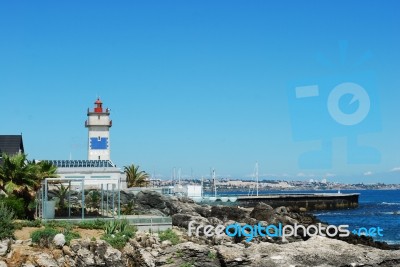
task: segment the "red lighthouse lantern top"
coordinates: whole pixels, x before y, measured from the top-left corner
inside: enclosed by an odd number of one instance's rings
[[[96,105],[94,109],[94,112],[98,113],[102,113],[103,111],[102,104],[103,104],[101,100],[99,99],[101,98],[97,98],[97,99],[94,104]]]

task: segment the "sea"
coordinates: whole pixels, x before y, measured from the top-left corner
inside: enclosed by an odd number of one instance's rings
[[[389,244],[400,244],[400,190],[341,190],[341,193],[360,193],[358,208],[336,210],[318,211],[312,212],[318,219],[331,225],[349,225],[348,229],[351,231],[356,230],[360,230],[360,228],[364,228],[368,229],[380,227],[382,235],[374,237],[374,240],[387,242]],[[329,190],[320,190],[316,191],[259,191],[260,195],[264,194],[301,193],[337,193],[337,191]],[[224,192],[220,195],[247,195],[248,192],[232,191],[230,192]]]

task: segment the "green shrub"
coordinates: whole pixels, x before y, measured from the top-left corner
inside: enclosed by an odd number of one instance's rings
[[[77,232],[72,231],[68,230],[64,230],[63,235],[64,233],[66,244],[67,245],[69,245],[71,240],[73,239],[77,239],[81,238],[81,235]]]
[[[119,231],[121,232],[125,232],[129,226],[129,221],[126,219],[121,219],[119,222]]]
[[[75,224],[72,222],[64,221],[60,221],[52,220],[44,223],[44,226],[50,228],[63,228],[71,230],[71,229],[75,227]]]
[[[105,229],[106,222],[105,220],[95,219],[97,220],[83,221],[79,222],[77,225],[79,228],[84,229]]]
[[[42,221],[38,219],[31,221],[27,220],[29,221],[25,221],[25,225],[24,223],[23,227],[40,227],[42,225]]]
[[[167,230],[159,232],[159,237],[161,241],[169,240],[173,245],[180,243],[180,240],[178,235],[171,229],[167,229]]]
[[[2,240],[8,238],[14,238],[15,226],[14,221],[13,223],[14,216],[14,212],[3,203],[0,203],[0,240]]]
[[[114,220],[107,222],[106,226],[105,227],[103,236],[101,238],[111,245],[113,247],[117,249],[122,249],[126,244],[130,238],[134,237],[135,234],[137,230],[136,227],[129,225],[129,222],[125,219],[121,220]]]
[[[114,235],[115,234],[110,235],[106,234],[101,237],[101,239],[105,240],[106,242],[110,244],[113,248],[120,249],[124,248],[129,239],[129,238],[121,233],[119,233]]]
[[[25,203],[23,199],[22,198],[18,198],[14,196],[10,196],[6,197],[2,197],[0,200],[1,203],[4,203],[4,205],[13,211],[15,215],[15,218],[19,219],[23,219],[26,218],[25,209]]]
[[[106,222],[104,230],[106,235],[110,235],[123,232],[128,233],[137,231],[136,227],[129,225],[129,221],[125,219],[120,219],[122,220],[113,220]]]
[[[178,257],[181,258],[185,255],[184,254],[182,250],[177,250],[175,254],[177,258]]]
[[[208,256],[209,259],[215,260],[217,257],[216,253],[211,251],[209,251]]]
[[[101,194],[100,192],[96,190],[91,190],[93,191],[88,192],[86,196],[85,202],[87,207],[93,209],[99,209],[100,207],[101,198]]]
[[[116,220],[110,220],[112,221],[108,221],[105,226],[105,230],[104,230],[106,235],[111,235],[115,234],[117,230],[118,224]]]
[[[174,262],[175,261],[171,258],[168,258],[166,261],[167,264],[173,264]]]
[[[194,266],[194,262],[189,262],[191,263],[187,262],[179,266],[182,267],[193,267]]]
[[[19,230],[23,228],[24,227],[40,227],[42,224],[41,220],[37,220],[39,219],[35,220],[31,220],[33,221],[28,220],[24,220],[14,221],[15,228]]]
[[[50,247],[50,246],[55,235],[59,233],[56,229],[47,227],[43,229],[39,229],[31,233],[32,242],[39,244],[39,246],[44,247]]]

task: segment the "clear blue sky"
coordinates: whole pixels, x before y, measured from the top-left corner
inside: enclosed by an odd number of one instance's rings
[[[0,134],[23,134],[26,151],[32,159],[68,159],[71,153],[73,159],[85,159],[87,155],[86,109],[91,106],[99,94],[105,105],[112,109],[113,126],[111,132],[112,160],[119,166],[135,163],[150,173],[169,178],[173,167],[182,168],[183,175],[208,175],[211,166],[222,176],[247,177],[253,172],[255,161],[259,161],[261,177],[303,180],[311,178],[351,182],[400,182],[400,129],[398,117],[400,113],[399,70],[400,22],[398,1],[266,1],[2,1],[0,9],[0,96],[2,109]],[[369,93],[371,107],[364,124],[357,128],[335,124],[327,112],[327,96],[339,82],[356,82]],[[301,163],[301,154],[321,146],[321,140],[331,142],[333,156],[328,165],[316,161]],[[368,154],[349,148],[353,158],[362,158],[358,164],[350,163],[347,155],[348,135],[355,137],[361,144],[374,147],[381,157],[368,159]],[[295,86],[326,85],[320,96],[309,103],[293,97]],[[353,114],[361,104],[357,101],[353,103],[343,95],[338,104],[343,113]]]

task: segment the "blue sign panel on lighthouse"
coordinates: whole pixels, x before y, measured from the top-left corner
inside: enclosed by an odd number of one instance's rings
[[[96,138],[90,138],[90,145],[91,149],[107,149],[108,147],[108,138],[103,137],[101,138],[100,139],[95,137]]]

